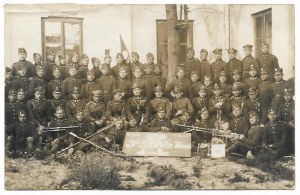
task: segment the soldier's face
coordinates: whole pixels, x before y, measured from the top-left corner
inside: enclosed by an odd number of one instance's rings
[[[257,124],[258,120],[258,117],[254,116],[252,117],[250,117],[249,121],[251,125],[253,125]]]
[[[53,77],[57,79],[61,77],[61,73],[60,70],[54,70],[53,73]]]
[[[93,101],[97,103],[99,103],[101,99],[101,96],[95,95],[93,97]]]
[[[244,52],[245,56],[250,56],[252,52],[252,49],[250,48],[244,48]]]
[[[122,95],[121,93],[116,93],[114,96],[114,100],[119,101],[121,101],[123,96]]]
[[[205,120],[209,118],[209,114],[208,111],[203,111],[200,116],[201,116],[201,119]]]
[[[17,95],[17,100],[21,101],[25,99],[25,93],[23,92],[18,92]]]
[[[18,118],[20,123],[24,123],[25,122],[27,118],[25,114],[21,113]]]
[[[18,56],[19,56],[19,60],[26,60],[27,54],[28,53],[19,53]]]
[[[89,58],[85,58],[81,60],[81,64],[84,66],[88,66],[89,62]]]
[[[217,96],[217,97],[221,95],[222,94],[222,90],[220,89],[216,89],[212,92],[214,92],[215,96]]]
[[[20,70],[19,69],[18,74],[23,77],[23,75],[24,77],[26,73],[26,69],[24,68]]]
[[[108,69],[107,68],[104,68],[100,69],[100,70],[102,74],[102,75],[107,76],[108,74]]]
[[[156,93],[155,91],[155,95],[157,98],[161,98],[163,96],[163,92],[161,91],[157,91]]]
[[[42,69],[43,70],[38,70],[36,73],[38,77],[43,77],[44,75],[44,70]]]
[[[55,54],[50,54],[50,56],[49,54],[47,58],[51,61],[53,62],[55,59]]]
[[[132,61],[135,63],[139,61],[139,57],[137,55],[133,55],[132,57]]]
[[[41,57],[39,56],[37,57],[35,57],[34,60],[35,64],[41,64]]]
[[[154,68],[154,72],[157,76],[158,75],[161,73],[161,70],[159,66],[155,66]]]
[[[60,93],[53,93],[54,100],[55,99],[57,100],[61,98],[62,94]]]
[[[66,64],[66,60],[63,58],[59,60],[60,64],[61,65],[65,65]]]
[[[255,76],[257,75],[257,71],[255,69],[251,69],[249,72],[250,76],[254,77]]]
[[[182,79],[183,78],[185,74],[183,70],[179,70],[176,75],[177,75],[178,79]]]
[[[252,99],[252,101],[256,99],[257,95],[257,93],[252,93],[254,94],[248,94],[250,99],[251,101]]]
[[[112,62],[112,58],[108,57],[107,56],[104,60],[106,64],[110,64]]]
[[[227,79],[227,77],[225,76],[219,76],[219,79],[220,83],[226,83]]]
[[[146,75],[147,73],[147,75],[151,74],[151,69],[152,68],[148,67],[144,69]]]
[[[165,118],[165,111],[163,110],[161,110],[157,112],[158,118],[162,119]]]
[[[122,79],[126,77],[127,76],[127,72],[125,70],[121,70],[119,73],[120,78],[122,78]]]
[[[152,57],[148,57],[147,60],[148,65],[149,64],[153,64],[154,58]]]
[[[265,54],[269,52],[269,47],[267,46],[262,46],[261,50],[263,54]]]
[[[205,78],[204,81],[204,85],[206,86],[210,86],[212,83],[211,79],[207,78]]]
[[[286,102],[288,102],[292,100],[292,96],[289,94],[285,94],[283,97]]]
[[[99,68],[100,64],[100,60],[98,59],[97,59],[93,62],[93,66],[97,68]]]
[[[64,118],[65,112],[62,110],[58,110],[57,112],[56,110],[55,116],[60,119]]]
[[[132,127],[136,127],[137,123],[138,122],[134,119],[133,119],[129,121],[129,125]]]
[[[267,81],[269,78],[269,74],[261,74],[261,77],[262,81]]]
[[[233,96],[237,97],[240,96],[241,92],[241,90],[232,90],[232,92]]]
[[[238,108],[233,109],[232,114],[236,117],[240,116],[241,114],[241,110],[238,106]]]
[[[16,100],[16,94],[10,94],[8,97],[9,101],[11,102],[15,102]]]
[[[12,73],[10,72],[6,72],[5,75],[5,80],[11,80],[12,76]]]
[[[236,57],[236,53],[232,52],[228,53],[229,60],[230,59],[235,59]]]
[[[137,88],[133,89],[133,92],[134,96],[140,96],[141,92],[141,89],[140,88]]]
[[[76,115],[76,120],[80,122],[83,121],[84,117],[84,113],[82,112],[78,112]]]
[[[96,76],[92,74],[88,74],[87,76],[87,80],[90,81],[94,81],[95,77]]]
[[[72,93],[72,95],[73,99],[78,100],[80,97],[80,93]]]
[[[270,121],[272,122],[276,120],[276,113],[274,112],[269,112],[271,113],[267,113],[269,114],[267,115]]]
[[[134,71],[134,76],[137,78],[141,78],[142,74],[141,70],[138,69]]]
[[[119,130],[123,128],[123,121],[121,120],[117,120],[115,123],[116,130],[117,129]]]
[[[72,58],[72,62],[77,63],[79,59],[78,55],[74,55]]]
[[[280,81],[283,80],[283,74],[277,74],[275,75],[274,76],[274,77],[276,81]]]
[[[239,81],[241,79],[241,75],[239,74],[236,74],[232,75],[233,80],[235,81]]]
[[[184,92],[177,92],[179,93],[175,93],[175,97],[178,99],[180,99],[182,97],[183,93]]]
[[[75,76],[77,74],[77,70],[75,68],[71,68],[69,71],[70,76]]]
[[[215,53],[214,55],[216,60],[217,60],[221,59],[222,55],[221,53]]]
[[[200,60],[202,61],[207,59],[207,55],[209,55],[205,52],[201,53],[200,54]]]
[[[35,99],[40,100],[42,99],[44,94],[43,93],[43,92],[38,91],[36,92],[35,93]]]
[[[182,120],[185,121],[189,121],[190,117],[191,118],[190,114],[186,113],[185,112],[182,116]]]
[[[187,54],[187,59],[192,59],[194,56],[194,52],[193,51],[189,51]]]
[[[124,60],[122,56],[119,56],[116,58],[117,64],[122,64]]]
[[[199,80],[199,76],[197,74],[193,74],[192,76],[191,74],[191,81],[195,83],[196,82]]]
[[[206,97],[207,93],[203,91],[202,91],[198,93],[200,95],[198,96],[202,98]]]

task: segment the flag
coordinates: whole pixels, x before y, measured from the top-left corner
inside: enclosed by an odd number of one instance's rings
[[[127,48],[122,38],[121,34],[120,33],[120,38],[121,52],[123,54],[124,58],[126,61],[130,61],[130,56]]]

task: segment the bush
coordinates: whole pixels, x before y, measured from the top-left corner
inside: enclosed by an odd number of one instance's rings
[[[103,156],[98,153],[95,154],[91,154],[85,157],[80,164],[75,166],[72,171],[70,176],[69,181],[76,181],[80,183],[80,189],[89,190],[93,189],[104,190],[110,190],[119,189],[120,181],[120,177],[119,173],[120,169],[117,160],[109,156]]]

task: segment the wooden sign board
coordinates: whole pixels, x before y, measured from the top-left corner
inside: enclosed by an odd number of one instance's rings
[[[128,155],[133,156],[160,156],[181,157],[191,157],[191,133],[172,133],[150,132],[127,132],[125,138],[123,148],[123,152]]]

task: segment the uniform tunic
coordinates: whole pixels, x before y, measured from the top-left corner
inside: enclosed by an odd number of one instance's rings
[[[228,65],[226,66],[229,66],[229,70],[230,74],[229,75],[229,80],[231,84],[233,80],[232,81],[233,72],[234,70],[238,70],[238,72],[242,73],[243,69],[242,61],[237,59],[230,59],[227,63]]]
[[[53,98],[53,93],[56,88],[61,88],[62,82],[62,80],[60,79],[55,79],[51,80],[48,84],[48,86],[49,98]]]
[[[187,110],[192,114],[194,110],[193,111],[193,107],[191,103],[190,99],[186,98],[179,98],[181,99],[176,99],[172,104],[173,113],[173,117],[177,117],[176,113],[178,112],[176,111],[183,110]]]
[[[76,110],[78,109],[83,110],[85,109],[86,101],[87,100],[78,99],[80,100],[71,100],[67,101],[66,106],[66,114],[67,118],[71,119],[75,119]]]
[[[269,53],[265,54],[262,54],[262,55],[258,57],[259,65],[260,63],[260,68],[262,68],[269,71],[270,79],[272,82],[274,79],[274,70],[275,68],[279,68],[279,66],[277,57]]]
[[[256,70],[260,70],[260,68],[259,61],[251,55],[249,56],[244,57],[242,61],[243,71],[243,77],[242,77],[245,82],[245,78],[246,79],[250,77],[249,73],[250,69],[250,66],[253,65]]]
[[[243,116],[239,116],[241,117],[235,117],[229,121],[229,129],[234,133],[240,134],[244,134],[248,131],[250,126],[249,124],[249,120],[248,120]]]
[[[24,104],[20,102],[8,102],[6,103],[5,104],[5,125],[7,126],[12,125],[18,122],[18,112],[21,110],[26,110]]]
[[[47,113],[48,107],[47,100],[45,99],[38,100],[36,99],[32,99],[27,102],[27,107],[29,119],[31,121],[37,126],[41,125],[43,126],[47,126],[47,121],[48,123],[47,117]]]
[[[203,82],[204,80],[204,76],[206,76],[210,78],[211,80],[212,78],[212,73],[211,66],[207,60],[208,59],[204,59],[206,60],[200,61],[200,71],[198,72],[200,77],[200,82],[204,83]]]
[[[191,83],[189,80],[183,79],[180,80],[176,78],[177,79],[175,79],[167,86],[165,91],[168,93],[170,93],[173,91],[175,87],[181,87],[183,89],[183,93],[184,97],[192,99],[193,97],[193,92],[192,88]],[[170,95],[170,94],[169,95],[168,99],[172,100],[175,98],[171,96]]]
[[[37,137],[36,130],[34,123],[28,121],[24,123],[18,123],[20,122],[15,123],[12,128],[11,134],[13,137],[12,149],[18,150],[19,149],[24,149],[26,146],[27,148],[27,139],[28,137],[32,137],[33,138],[33,142],[36,142]]]
[[[29,98],[33,98],[34,97],[35,89],[36,87],[41,86],[45,91],[45,97],[48,99],[50,95],[49,96],[48,83],[43,76],[42,78],[40,77],[35,77],[34,79],[30,81],[28,91]]]
[[[11,87],[16,91],[17,91],[22,88],[24,91],[28,91],[29,87],[29,81],[28,77],[23,77],[17,76],[16,79],[13,80],[12,85]]]
[[[121,78],[119,76],[119,72],[121,68],[125,68],[127,73],[127,79],[130,81],[132,81],[132,72],[129,64],[125,64],[126,63],[122,64],[119,64],[115,65],[112,69],[114,77],[117,79]]]
[[[267,123],[268,120],[267,115],[268,108],[271,106],[272,98],[273,98],[273,94],[270,81],[262,81],[264,82],[260,83],[258,87],[259,91],[259,97],[258,97],[261,107],[261,119],[260,123],[263,124]]]
[[[90,102],[86,104],[85,109],[85,114],[86,120],[90,122],[94,122],[98,120],[101,120],[105,118],[105,104],[101,102],[97,103],[93,101],[90,101]]]
[[[127,116],[130,117],[133,115],[134,116],[138,119],[138,123],[141,119],[143,114],[144,114],[144,121],[145,123],[149,123],[150,121],[150,116],[149,101],[148,103],[145,97],[138,97],[134,96],[130,98],[129,98],[127,102]]]
[[[168,119],[171,119],[172,115],[172,104],[169,99],[168,99],[164,97],[160,98],[155,98],[151,100],[150,100],[149,104],[150,106],[150,110],[151,118],[155,118],[155,117],[157,113],[158,108],[162,108],[161,107],[165,109],[166,113],[165,117]]]
[[[162,131],[161,128],[162,127],[166,127],[170,129],[171,132],[172,130],[172,125],[170,120],[168,119],[162,119],[156,118],[152,120],[150,126],[150,132],[164,132],[166,131]]]
[[[57,99],[59,100],[53,99],[49,99],[51,100],[47,100],[48,108],[47,113],[48,121],[52,121],[55,117],[54,115],[56,111],[56,109],[59,105],[60,106],[66,111],[66,105],[67,101],[62,99]]]
[[[103,100],[105,104],[113,99],[112,91],[116,89],[115,83],[115,79],[111,76],[101,76],[100,78],[96,80],[96,83],[100,85],[100,86],[103,90]]]
[[[106,106],[106,114],[105,114],[107,119],[109,120],[113,120],[113,118],[118,117],[126,117],[126,102],[124,100],[118,101],[112,100],[114,101],[109,101]]]
[[[220,60],[214,61],[211,65],[212,70],[213,82],[216,83],[219,81],[219,76],[221,72],[222,70],[223,72],[223,69],[228,76],[230,72],[229,71],[229,67],[227,63],[225,63],[221,58]]]
[[[183,66],[180,66],[184,68],[185,72],[185,74],[186,78],[190,79],[190,75],[191,71],[197,71],[199,75],[201,74],[200,71],[201,70],[200,67],[200,61],[196,58],[191,58],[193,59],[188,59],[184,64]]]
[[[244,81],[249,88],[252,87],[258,88],[258,86],[262,81],[260,78],[256,77],[250,77],[244,80]]]
[[[87,81],[86,83],[81,85],[81,97],[82,99],[86,99],[88,101],[92,100],[92,91],[99,90],[99,89],[102,90],[102,89],[101,85],[93,81]]]
[[[16,77],[21,66],[23,66],[26,70],[26,72],[25,77],[30,78],[28,77],[32,77],[35,71],[33,68],[33,64],[29,61],[23,60],[25,61],[20,61],[16,62],[12,65],[11,72],[12,72],[12,76]]]
[[[72,91],[74,88],[74,86],[82,87],[81,86],[82,83],[81,80],[74,78],[68,77],[70,78],[66,78],[62,83],[62,96],[66,99],[70,99],[68,100],[72,99]]]

